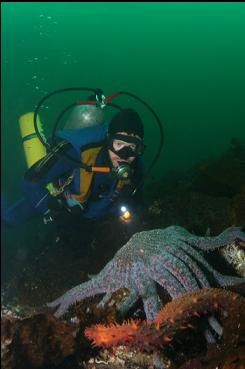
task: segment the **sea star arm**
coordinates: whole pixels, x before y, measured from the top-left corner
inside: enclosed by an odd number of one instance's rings
[[[161,302],[157,292],[155,282],[148,276],[144,266],[142,263],[135,263],[134,268],[136,268],[138,272],[138,276],[135,280],[134,282],[139,294],[141,297],[144,305],[144,309],[146,316],[147,320],[152,321],[150,320],[154,320],[159,311],[161,307]]]
[[[156,282],[166,290],[172,298],[176,298],[180,296],[184,293],[185,293],[185,289],[184,288],[177,278],[167,270],[164,266],[164,264],[160,259],[158,255],[152,255],[149,260],[148,275]]]
[[[210,265],[202,254],[196,249],[190,245],[189,245],[184,242],[179,242],[179,248],[182,249],[185,254],[190,256],[193,259],[197,261],[200,266],[205,268],[201,268],[204,270],[206,269],[214,278],[218,283],[219,286],[224,286],[233,285],[245,282],[245,278],[241,277],[223,275],[216,270]]]
[[[225,230],[220,234],[218,236],[210,237],[200,237],[192,234],[183,228],[182,229],[181,233],[184,235],[179,238],[186,242],[194,246],[204,250],[206,251],[209,250],[213,250],[218,248],[223,247],[235,241],[244,242],[245,242],[245,233],[238,227],[230,227]]]

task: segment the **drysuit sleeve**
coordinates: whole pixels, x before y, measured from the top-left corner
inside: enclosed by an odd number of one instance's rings
[[[36,163],[30,168],[27,171],[24,176],[22,183],[22,190],[27,200],[38,213],[45,214],[49,209],[48,205],[50,200],[52,197],[46,187],[46,185],[66,175],[70,175],[75,168],[79,166],[79,154],[69,142],[62,140],[43,158]]]

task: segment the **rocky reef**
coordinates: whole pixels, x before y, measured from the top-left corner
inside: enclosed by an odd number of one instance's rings
[[[199,367],[208,368],[217,367],[222,368],[224,364],[227,365],[228,359],[232,365],[232,361],[238,365],[242,364],[245,357],[244,345],[245,329],[245,301],[244,297],[232,292],[219,289],[204,289],[198,292],[189,293],[165,305],[152,323],[138,320],[129,320],[120,325],[118,324],[112,324],[107,327],[105,325],[99,324],[86,328],[85,335],[92,341],[94,346],[105,347],[114,347],[123,346],[127,349],[133,349],[137,351],[144,352],[158,353],[163,368],[179,368],[195,359],[197,364],[197,357],[199,362]],[[203,334],[203,326],[205,319],[212,314],[216,314],[223,328],[223,335],[221,341],[216,344],[207,344],[204,339]]]
[[[204,289],[193,293],[188,293],[164,306],[154,321],[150,323],[140,318],[131,318],[126,321],[121,321],[109,303],[103,312],[90,302],[76,306],[72,315],[65,321],[56,319],[45,313],[37,313],[28,317],[4,316],[1,323],[2,333],[1,343],[2,365],[4,369],[20,369],[24,368],[51,369],[65,369],[98,368],[120,369],[152,368],[158,357],[158,367],[173,369],[212,369],[217,367],[221,369],[241,369],[245,358],[244,346],[245,328],[244,316],[245,312],[245,299],[241,294],[233,291],[221,289]],[[204,330],[207,325],[207,319],[211,316],[215,316],[222,328],[224,334],[214,343],[208,343],[204,337]],[[121,292],[113,298],[120,300],[124,294]],[[91,348],[91,340],[93,345],[101,348]]]

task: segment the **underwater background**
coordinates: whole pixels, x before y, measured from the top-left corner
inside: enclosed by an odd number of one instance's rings
[[[91,346],[77,339],[76,333],[81,321],[79,334],[92,323],[108,323],[117,317],[115,304],[99,313],[96,309],[97,297],[73,307],[65,320],[57,321],[44,309],[47,303],[77,284],[90,280],[110,261],[135,232],[178,225],[198,236],[215,236],[232,225],[245,227],[245,3],[231,2],[117,2],[29,2],[1,2],[1,9],[1,123],[1,194],[7,197],[10,205],[21,197],[21,178],[27,169],[18,120],[22,114],[33,111],[44,96],[56,90],[73,87],[101,88],[107,97],[120,90],[132,93],[148,103],[162,122],[164,133],[164,144],[159,158],[146,180],[145,207],[140,216],[136,215],[131,224],[125,225],[117,219],[103,219],[92,225],[78,223],[82,219],[77,216],[78,234],[71,220],[72,232],[59,233],[52,224],[44,225],[40,216],[19,227],[9,228],[1,223],[2,255],[1,268],[2,327],[1,345],[4,369],[40,368],[81,369],[86,357],[88,369],[101,368],[101,362],[90,362]],[[217,350],[214,362],[205,363],[205,369],[243,368],[245,327],[237,329],[244,321],[244,297],[240,296],[237,301],[230,295],[224,295],[221,306],[227,305],[228,319],[224,319],[225,338],[223,350]],[[219,273],[245,277],[245,244],[227,243],[221,248],[205,254],[205,258]],[[138,111],[144,123],[146,149],[144,156],[146,171],[160,147],[160,132],[156,120],[146,107],[130,97],[121,96],[111,102],[124,107],[132,107]],[[39,111],[45,135],[50,135],[57,118],[64,108],[73,103],[87,98],[87,92],[64,92],[45,101]],[[193,346],[187,341],[187,352],[194,353],[195,340],[200,347],[199,356],[205,346],[201,335],[193,336]],[[139,300],[130,316],[143,318],[144,310]],[[216,297],[211,290],[207,302],[211,310]],[[106,113],[108,122],[116,110],[108,107]],[[159,289],[161,300],[167,302],[169,296]],[[139,358],[141,369],[152,367]],[[111,274],[109,282],[122,278]],[[181,277],[187,273],[178,266]],[[182,352],[177,344],[176,352],[181,356]],[[245,286],[243,282],[243,291],[237,291],[245,296]],[[119,292],[114,301],[122,299]],[[178,247],[174,243],[175,253],[179,252]],[[194,368],[204,368],[195,364]],[[178,323],[175,328],[178,335]]]

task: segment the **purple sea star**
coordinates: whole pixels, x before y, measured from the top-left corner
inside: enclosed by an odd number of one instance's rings
[[[157,229],[136,233],[130,239],[115,255],[111,261],[98,274],[88,281],[76,286],[54,301],[46,305],[51,308],[58,308],[54,315],[58,318],[62,316],[71,305],[88,297],[106,293],[99,305],[103,306],[111,297],[114,292],[121,288],[127,288],[130,294],[118,309],[123,315],[134,305],[138,298],[142,297],[147,320],[153,320],[162,306],[156,288],[156,282],[166,289],[173,299],[178,297],[187,292],[191,292],[203,288],[233,285],[238,283],[245,282],[245,278],[226,276],[219,273],[205,259],[203,252],[213,250],[228,245],[233,242],[245,242],[245,233],[238,228],[228,228],[219,235],[214,237],[199,237],[192,234],[180,226],[171,226],[164,229]]]

